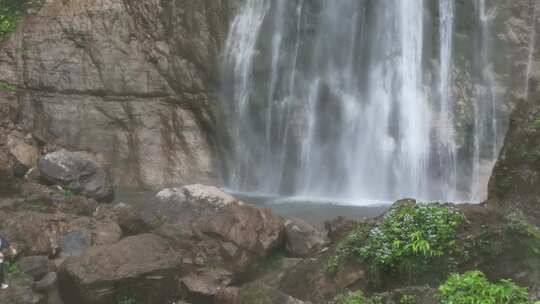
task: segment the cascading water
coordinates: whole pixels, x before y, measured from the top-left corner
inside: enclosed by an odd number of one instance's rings
[[[497,153],[496,113],[496,100],[490,70],[477,77],[480,88],[477,96],[486,102],[474,107],[473,139],[469,148],[457,144],[457,109],[453,92],[455,0],[438,0],[438,34],[430,36],[426,22],[426,2],[419,0],[344,0],[336,1],[314,0],[246,0],[232,24],[222,61],[222,100],[225,125],[229,128],[225,174],[226,185],[235,191],[328,198],[363,203],[371,201],[389,201],[405,197],[414,197],[422,200],[479,201],[480,162],[495,160],[495,155],[483,152],[488,145]],[[479,63],[488,66],[489,24],[483,0],[477,0],[480,24],[481,53]],[[466,160],[468,169],[460,169],[458,159]],[[429,51],[432,47],[440,51],[436,57]]]

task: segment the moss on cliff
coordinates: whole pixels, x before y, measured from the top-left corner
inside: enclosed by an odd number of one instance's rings
[[[14,31],[18,24],[28,12],[41,6],[44,0],[3,0],[0,4],[0,42],[4,41],[9,35],[11,33]]]

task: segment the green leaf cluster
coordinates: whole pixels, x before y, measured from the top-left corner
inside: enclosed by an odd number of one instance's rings
[[[10,33],[14,31],[18,24],[26,14],[29,9],[36,8],[41,6],[43,1],[41,0],[2,0],[0,3],[0,42],[6,39]]]
[[[420,204],[418,205],[404,205],[392,208],[386,215],[382,223],[371,229],[367,243],[359,251],[360,255],[377,266],[384,270],[399,270],[404,267],[421,270],[425,266],[440,257],[454,255],[458,252],[456,228],[465,220],[465,216],[456,209],[438,204]]]
[[[365,298],[363,292],[360,290],[359,290],[346,296],[340,303],[341,304],[364,304],[365,302]]]
[[[479,271],[471,271],[464,274],[452,274],[445,283],[440,286],[438,292],[438,297],[441,304],[537,304],[529,299],[527,289],[519,286],[510,280],[502,280],[497,283],[492,283],[488,281],[483,273]]]
[[[122,297],[119,301],[118,304],[136,304],[136,300],[131,297],[127,296]]]
[[[16,262],[8,260],[9,261],[5,261],[8,274],[13,277],[18,277],[22,275],[23,273],[19,266]]]

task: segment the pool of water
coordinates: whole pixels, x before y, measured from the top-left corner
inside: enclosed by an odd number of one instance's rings
[[[376,217],[385,212],[390,206],[390,202],[362,202],[340,201],[322,198],[296,197],[284,197],[267,195],[255,193],[238,193],[227,191],[232,195],[245,202],[260,207],[272,209],[275,213],[287,218],[298,218],[319,227],[323,227],[325,221],[328,221],[340,216],[350,219],[359,219]],[[143,204],[148,203],[158,191],[135,191],[117,190],[115,203],[124,203],[132,205],[136,208],[140,208]]]

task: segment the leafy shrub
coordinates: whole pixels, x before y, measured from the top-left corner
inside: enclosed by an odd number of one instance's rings
[[[526,288],[520,287],[510,280],[502,280],[497,283],[490,283],[482,272],[478,271],[473,271],[463,274],[452,274],[445,283],[439,286],[438,297],[441,304],[523,304],[534,304],[528,298],[528,293]]]
[[[403,295],[400,299],[399,304],[416,304],[416,297],[412,295]]]
[[[357,291],[346,296],[340,303],[343,304],[364,304],[364,299],[365,301],[364,295],[362,291]]]
[[[403,268],[421,270],[437,258],[445,256],[450,257],[458,252],[456,228],[466,219],[462,213],[451,207],[447,207],[437,204],[420,204],[415,206],[404,205],[393,208],[386,215],[382,223],[370,230],[368,242],[359,251],[362,256],[384,270],[396,271]]]
[[[372,297],[371,297],[368,302],[368,304],[386,304],[384,299],[381,296],[377,295]]]
[[[392,208],[385,216],[382,222],[374,226],[362,224],[343,238],[336,247],[334,255],[329,258],[328,269],[335,272],[346,259],[352,256],[361,257],[375,268],[385,271],[404,271],[409,274],[423,271],[436,260],[444,257],[449,264],[453,263],[458,253],[457,235],[456,230],[459,224],[465,221],[464,215],[456,209],[438,204],[420,204],[416,205],[403,205]]]

